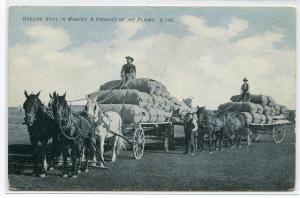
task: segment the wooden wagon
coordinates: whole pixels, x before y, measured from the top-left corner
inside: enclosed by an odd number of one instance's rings
[[[133,155],[135,159],[140,159],[142,158],[147,141],[151,139],[158,140],[163,143],[162,145],[165,150],[168,151],[174,146],[174,126],[172,122],[159,122],[157,123],[148,123],[128,124],[124,124],[122,128],[123,136],[122,136],[131,146],[133,151]]]
[[[249,135],[250,137],[248,141],[249,143],[249,140],[251,145],[251,141],[256,141],[260,138],[261,134],[272,136],[273,139],[275,143],[281,143],[284,139],[286,131],[286,126],[292,123],[287,120],[279,120],[268,124],[258,124],[250,123],[249,126]]]

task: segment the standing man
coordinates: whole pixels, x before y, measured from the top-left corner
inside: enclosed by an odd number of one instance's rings
[[[198,129],[198,127],[196,119],[194,115],[190,112],[189,111],[186,115],[185,123],[184,123],[185,141],[186,148],[184,154],[194,155],[195,153],[195,139],[196,133]]]
[[[122,80],[128,81],[130,79],[135,79],[136,77],[136,68],[134,64],[133,66],[132,62],[135,60],[132,57],[128,56],[124,57],[126,58],[127,63],[122,66],[121,75]]]
[[[244,102],[248,102],[250,99],[250,86],[249,86],[247,78],[244,78],[243,81],[244,82],[241,87],[241,94],[240,101]]]

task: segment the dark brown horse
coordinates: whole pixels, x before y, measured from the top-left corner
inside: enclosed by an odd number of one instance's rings
[[[68,177],[67,168],[67,157],[70,149],[71,153],[70,154],[72,162],[72,177],[75,179],[80,171],[81,165],[81,160],[82,152],[85,151],[86,160],[84,169],[86,173],[88,170],[88,159],[94,157],[95,147],[95,127],[89,119],[86,114],[82,113],[73,113],[65,98],[66,98],[66,93],[62,96],[60,96],[54,92],[52,106],[54,117],[56,121],[59,126],[59,137],[62,144],[63,162],[63,166],[64,170],[63,173],[63,177]]]
[[[247,119],[244,114],[243,114],[239,112],[228,112],[226,116],[226,120],[225,124],[226,126],[226,130],[225,137],[229,140],[231,144],[231,148],[236,147],[241,147],[241,137],[244,132],[248,130],[248,126]]]
[[[208,140],[209,151],[210,153],[213,145],[214,144],[215,146],[215,150],[222,150],[223,139],[226,132],[226,125],[225,127],[226,116],[224,115],[219,115],[214,112],[215,111],[209,110],[208,110],[204,107],[198,107],[197,105],[197,112],[196,112],[198,119],[199,132],[198,136],[200,140],[202,151],[204,151],[205,141],[206,140]]]
[[[216,144],[215,145],[216,150],[222,150],[224,141],[229,142],[232,148],[241,146],[240,141],[241,143],[241,135],[248,131],[248,126],[247,119],[243,113],[239,112],[228,112],[216,111],[206,110],[205,107],[196,107],[198,108],[196,113],[198,117],[199,131],[199,136],[202,143],[202,148],[203,150],[205,135],[209,142],[209,150],[211,151],[212,144]]]
[[[33,148],[34,168],[34,175],[42,177],[46,176],[47,163],[47,159],[46,161],[48,149],[48,141],[52,139],[52,147],[50,150],[50,165],[49,170],[53,170],[53,158],[56,157],[59,152],[57,149],[59,144],[58,137],[58,127],[55,123],[51,113],[42,103],[39,98],[40,91],[36,94],[32,94],[28,95],[27,91],[25,90],[26,101],[24,102],[23,107],[25,111],[25,117],[24,119],[27,126],[30,137],[30,141]],[[39,164],[41,161],[44,164],[42,169],[39,168]],[[38,144],[41,143],[41,150],[40,148]]]

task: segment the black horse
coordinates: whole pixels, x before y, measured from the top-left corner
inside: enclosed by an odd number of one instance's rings
[[[208,140],[209,151],[210,153],[213,145],[214,144],[215,146],[215,150],[222,150],[223,139],[226,132],[226,128],[225,124],[226,120],[226,116],[225,115],[217,114],[213,111],[212,110],[208,110],[204,107],[198,107],[197,105],[197,112],[196,112],[198,119],[199,132],[198,136],[200,140],[202,151],[204,151],[205,141],[206,140]]]
[[[70,154],[72,162],[72,177],[76,178],[81,168],[81,159],[83,151],[84,151],[86,158],[85,166],[84,169],[86,173],[88,170],[88,159],[94,157],[95,147],[95,128],[92,123],[89,119],[87,115],[83,113],[73,113],[65,98],[66,97],[66,93],[62,96],[60,96],[54,92],[52,106],[54,117],[56,121],[59,126],[59,138],[62,143],[63,165],[64,170],[63,173],[63,177],[67,177],[67,157],[70,149],[71,153]]]
[[[53,170],[53,161],[54,157],[56,157],[59,152],[57,149],[59,144],[58,137],[58,127],[55,123],[51,113],[42,103],[39,98],[40,91],[36,94],[32,94],[28,95],[27,91],[25,90],[26,101],[24,102],[23,107],[25,111],[25,117],[24,119],[27,126],[30,137],[30,141],[33,148],[34,166],[34,175],[42,177],[46,176],[46,170],[47,160],[46,160],[49,149],[48,149],[48,141],[52,140],[52,147],[50,150],[50,165],[49,170]],[[43,162],[44,164],[41,170],[39,167],[39,162]],[[41,143],[41,150],[39,146],[38,143]]]

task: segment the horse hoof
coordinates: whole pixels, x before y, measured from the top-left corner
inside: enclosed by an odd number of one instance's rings
[[[239,147],[240,148],[242,148],[241,144]]]
[[[63,174],[62,176],[63,178],[67,178],[69,176],[67,174]]]
[[[73,179],[77,178],[77,175],[72,175],[72,178],[75,178]]]
[[[81,172],[81,170],[77,170],[77,173],[80,174]]]
[[[212,154],[214,152],[210,151],[209,154]]]
[[[53,171],[54,169],[55,168],[51,167],[50,166],[49,171]]]
[[[39,175],[40,178],[43,178],[47,175],[44,173]]]
[[[85,169],[85,173],[88,173],[89,171],[89,169]]]

